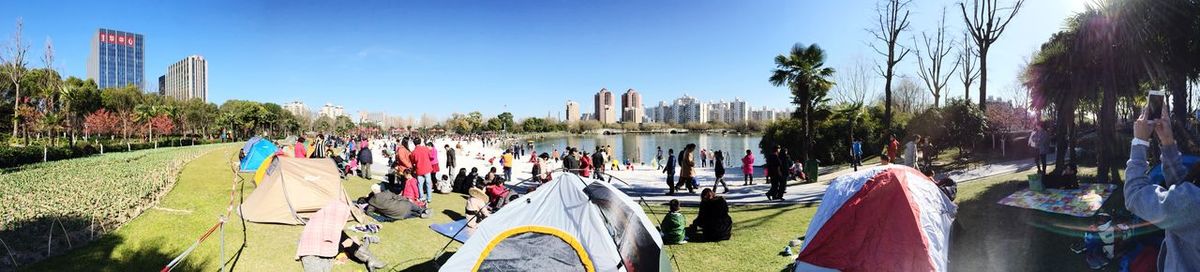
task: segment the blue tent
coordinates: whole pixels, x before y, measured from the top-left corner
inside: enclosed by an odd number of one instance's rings
[[[278,147],[270,141],[259,137],[255,137],[249,140],[242,150],[245,154],[240,163],[240,171],[245,172],[249,172],[256,171],[265,159],[276,153],[278,151]]]
[[[1154,184],[1163,184],[1165,181],[1161,164],[1153,167],[1149,173],[1150,182]],[[1200,156],[1182,154],[1180,157],[1180,161],[1186,169],[1190,169],[1194,165],[1197,163],[1200,163]]]

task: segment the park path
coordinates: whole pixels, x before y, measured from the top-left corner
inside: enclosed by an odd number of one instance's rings
[[[728,193],[722,188],[717,189],[731,204],[752,205],[773,205],[812,204],[819,203],[830,181],[839,176],[853,172],[849,167],[835,168],[823,168],[816,183],[804,184],[794,181],[789,184],[783,200],[779,201],[766,200],[765,194],[769,188],[764,177],[755,176],[753,185],[743,186],[743,177],[740,167],[727,167],[725,180],[729,187]],[[648,165],[635,165],[634,170],[607,171],[614,185],[631,197],[649,202],[666,202],[672,199],[677,199],[686,204],[694,204],[699,202],[700,189],[713,188],[715,175],[713,167],[695,167],[697,182],[702,186],[693,193],[689,193],[685,190],[678,191],[674,196],[665,196],[668,190],[665,180],[665,174]],[[1033,158],[986,164],[949,172],[944,174],[958,183],[963,183],[997,175],[1019,172],[1034,168]],[[458,167],[472,168],[477,166],[482,176],[492,167],[500,168],[498,162],[488,163],[487,158],[498,156],[501,152],[497,147],[484,147],[478,143],[464,143],[464,148],[458,152]],[[529,178],[532,164],[523,159],[517,159],[514,165],[514,180],[508,184],[517,186],[520,180]],[[379,148],[375,148],[375,163],[372,169],[374,179],[382,181],[388,170],[387,159],[380,154]],[[445,163],[445,155],[441,147],[446,144],[455,145],[454,143],[440,141],[436,143],[439,150],[439,161]],[[556,169],[561,167],[560,163],[552,162],[543,169]],[[449,171],[444,169],[439,175],[446,174],[452,179],[457,170]],[[484,154],[483,159],[476,158],[479,153]],[[761,169],[756,169],[756,174],[761,174]]]

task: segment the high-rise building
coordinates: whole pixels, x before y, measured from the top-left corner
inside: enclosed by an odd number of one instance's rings
[[[595,111],[594,110],[595,120],[605,124],[616,123],[616,109],[615,100],[613,94],[603,87],[594,97]]]
[[[162,75],[158,77],[158,81],[157,92],[160,96],[164,96],[166,95],[166,91],[165,87],[166,83],[166,75]]]
[[[640,94],[635,90],[631,88],[626,91],[621,97],[622,105],[622,122],[642,123],[645,112]]]
[[[180,100],[199,99],[207,102],[207,61],[201,56],[193,55],[185,58],[169,66],[166,78],[165,96],[172,97]]]
[[[581,116],[581,120],[594,120],[596,119],[593,113],[583,113],[579,116]]]
[[[747,106],[746,102],[740,98],[736,98],[729,103],[728,107],[729,113],[726,115],[727,119],[726,123],[733,124],[740,124],[744,123],[748,121],[748,114],[749,106]]]
[[[282,107],[287,111],[291,113],[295,116],[303,116],[308,115],[308,109],[304,103],[300,101],[292,101],[294,102],[285,103]]]
[[[677,121],[675,122],[680,124],[693,123],[704,123],[708,122],[708,109],[707,104],[703,103],[696,99],[685,94],[683,97],[676,99],[674,104]]]
[[[580,120],[579,103],[569,100],[566,103],[566,113],[565,120],[568,122],[576,122]]]
[[[323,117],[327,117],[336,119],[338,117],[342,116],[346,116],[344,111],[344,107],[339,105],[334,105],[330,103],[326,103],[322,108],[319,114],[319,116]]]
[[[95,80],[99,88],[123,87],[129,85],[133,85],[140,89],[145,90],[144,81],[144,37],[140,34],[101,28],[91,40],[91,50],[87,65],[87,77]]]

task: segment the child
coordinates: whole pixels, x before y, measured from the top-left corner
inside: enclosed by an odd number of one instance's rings
[[[662,239],[664,244],[685,244],[687,243],[685,235],[685,224],[686,220],[680,211],[680,202],[676,199],[672,199],[669,203],[670,211],[665,216],[660,224],[660,228],[662,233]]]
[[[450,193],[452,189],[452,183],[449,179],[449,175],[443,174],[440,181],[435,184],[435,193],[445,194]]]
[[[626,170],[631,171],[633,170],[633,163],[628,159],[626,159],[625,162]]]

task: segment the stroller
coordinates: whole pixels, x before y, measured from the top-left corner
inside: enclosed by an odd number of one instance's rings
[[[1096,220],[1083,235],[1082,243],[1072,244],[1071,249],[1074,253],[1083,255],[1086,263],[1090,269],[1097,270],[1103,269],[1113,262],[1117,262],[1119,266],[1119,271],[1145,271],[1147,265],[1155,263],[1158,255],[1158,247],[1162,240],[1161,231],[1147,230],[1153,229],[1150,224],[1139,218],[1131,216],[1123,220],[1116,219],[1107,213],[1102,212],[1096,215]]]

